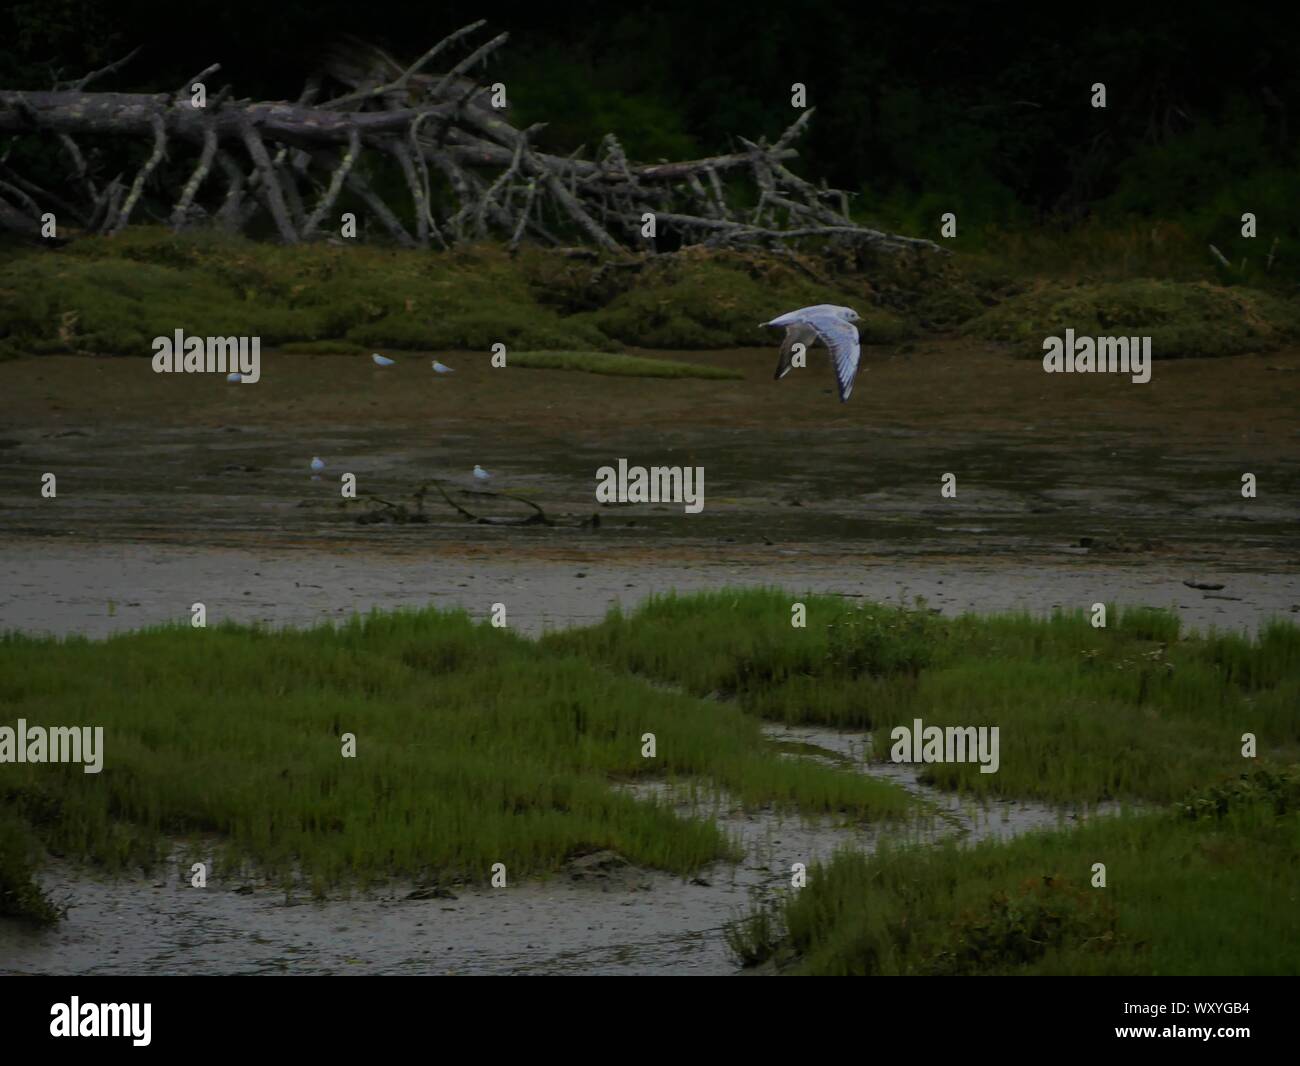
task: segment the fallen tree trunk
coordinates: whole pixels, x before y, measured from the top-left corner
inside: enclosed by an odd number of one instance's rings
[[[147,196],[171,205],[166,215],[175,231],[212,221],[239,232],[268,216],[281,240],[293,244],[327,230],[344,194],[401,245],[427,247],[497,236],[515,248],[528,235],[554,245],[572,234],[611,255],[658,251],[661,225],[675,246],[694,243],[756,246],[813,240],[901,249],[941,250],[931,241],[892,235],[857,223],[848,214],[848,193],[817,188],[785,167],[813,112],[807,109],[772,145],[740,139],[745,150],[694,160],[633,164],[614,135],[606,136],[597,160],[539,152],[532,145],[539,128],[518,129],[491,93],[468,74],[506,41],[506,33],[492,37],[440,75],[426,71],[432,60],[483,27],[479,21],[450,34],[406,68],[375,47],[351,40],[336,48],[296,102],[235,100],[228,85],[195,107],[192,87],[221,68],[214,63],[174,93],[89,92],[87,85],[119,70],[131,57],[49,91],[0,90],[0,136],[54,138],[71,164],[63,190],[47,192],[8,170],[1,155],[0,226],[31,235],[43,211],[62,212],[61,225],[105,233],[121,232]],[[104,153],[83,153],[79,138],[119,144],[136,139],[147,152],[129,182],[119,173],[105,183],[96,164]],[[409,195],[409,205],[385,201],[366,178],[373,167],[396,165]],[[747,220],[727,195],[742,177],[759,189],[758,206]],[[432,174],[445,176],[449,188],[435,193]],[[345,91],[321,98],[327,82],[340,84]],[[177,183],[175,162],[192,154]],[[719,175],[732,175],[730,190]]]

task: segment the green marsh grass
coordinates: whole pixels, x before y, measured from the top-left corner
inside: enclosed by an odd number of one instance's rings
[[[785,897],[777,913],[748,915],[733,951],[752,961],[775,955],[792,971],[813,974],[925,975],[1300,974],[1300,908],[1296,904],[1296,872],[1300,865],[1300,766],[1278,771],[1260,766],[1235,783],[1198,790],[1182,804],[1159,812],[1099,818],[1075,829],[1034,833],[1005,843],[985,842],[975,847],[883,848],[870,857],[845,852],[810,872],[808,888]],[[1105,864],[1106,887],[1093,887],[1095,863]]]
[[[1016,614],[940,619],[922,606],[852,605],[837,597],[789,594],[773,589],[654,598],[629,616],[615,611],[597,626],[548,635],[542,645],[598,659],[617,669],[653,678],[773,720],[872,729],[875,758],[890,758],[890,731],[920,718],[926,726],[999,726],[1001,769],[986,775],[974,764],[926,764],[921,779],[945,789],[1064,803],[1092,803],[1115,799],[1166,802],[1241,762],[1242,733],[1254,732],[1262,754],[1283,758],[1300,756],[1300,629],[1285,621],[1269,622],[1254,639],[1234,634],[1181,634],[1177,617],[1159,610],[1108,608],[1109,626],[1096,630],[1083,610],[1038,618]],[[807,627],[791,627],[791,604],[806,604]]]
[[[847,727],[868,727],[883,693],[905,691],[932,656],[939,627],[927,613],[882,605],[871,610],[855,611],[838,598],[798,596],[772,589],[710,592],[685,596],[654,597],[629,616],[615,609],[597,626],[549,634],[542,644],[602,660],[615,668],[680,686],[691,694],[731,700],[757,716],[792,723],[821,723]],[[798,600],[809,610],[806,629],[792,628],[791,605]]]
[[[320,893],[336,883],[396,876],[482,879],[493,862],[505,862],[512,878],[546,873],[585,848],[611,848],[638,864],[684,873],[736,852],[705,813],[679,819],[668,802],[637,799],[618,786],[651,778],[704,797],[720,790],[744,804],[868,819],[903,819],[918,806],[901,788],[846,768],[787,758],[761,734],[761,719],[873,730],[876,759],[887,759],[894,725],[999,726],[1001,769],[985,775],[973,764],[922,765],[923,781],[975,794],[1079,804],[1116,800],[1166,806],[1242,767],[1241,734],[1253,731],[1263,756],[1286,762],[1300,752],[1300,629],[1271,622],[1255,636],[1182,633],[1176,617],[1158,610],[1108,608],[1109,627],[1095,630],[1084,612],[944,619],[922,606],[847,603],[840,598],[759,589],[660,597],[587,628],[549,634],[535,641],[436,610],[369,615],[336,627],[278,631],[230,625],[154,628],[101,640],[0,636],[0,723],[105,726],[105,771],[89,776],[78,766],[6,764],[0,773],[2,892],[29,886],[30,842],[119,871],[158,862],[174,840],[221,841],[220,862],[252,865],[280,878],[305,877]],[[1068,895],[989,904],[992,925],[1024,911],[1038,921],[1113,932],[1106,913],[1055,914]],[[1221,812],[1240,798],[1232,791],[1204,794],[1199,810]],[[358,758],[340,757],[343,733],[355,734]],[[640,757],[644,733],[656,734],[657,759]],[[795,601],[807,607],[806,628],[790,625]]]
[[[770,804],[807,813],[835,811],[866,819],[903,816],[914,804],[905,792],[883,781],[779,757],[752,717],[614,673],[457,614],[426,611],[362,617],[336,628],[272,632],[233,625],[155,628],[98,641],[7,635],[0,639],[0,722],[104,726],[104,771],[86,775],[80,766],[5,764],[0,782],[4,803],[26,813],[52,851],[117,870],[158,861],[169,838],[216,834],[227,843],[225,858],[283,876],[298,870],[316,886],[401,875],[485,878],[492,863],[503,861],[514,878],[555,870],[568,854],[589,847],[614,849],[635,863],[685,873],[733,851],[710,820],[678,818],[667,805],[633,799],[610,785],[649,775],[679,782],[704,781],[750,805]],[[657,758],[641,757],[644,733],[657,734]],[[356,736],[356,759],[340,757],[345,732]]]
[[[35,833],[20,813],[6,805],[0,808],[0,917],[18,918],[32,924],[41,926],[53,924],[60,916],[60,910],[42,891],[35,879],[40,846]]]

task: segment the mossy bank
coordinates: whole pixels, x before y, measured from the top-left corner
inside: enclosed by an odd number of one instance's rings
[[[927,331],[964,330],[974,338],[1002,343],[1023,356],[1061,328],[1152,335],[1155,358],[1226,355],[1273,348],[1300,335],[1295,298],[1278,288],[1250,286],[1159,257],[1069,274],[1032,252],[935,254],[740,252],[693,248],[669,256],[606,258],[586,249],[521,249],[515,256],[496,243],[437,253],[328,242],[289,247],[211,233],[172,234],[158,227],[139,226],[112,238],[85,237],[53,251],[13,245],[0,248],[0,358],[29,354],[149,355],[152,338],[172,334],[258,336],[265,348],[321,353],[384,350],[518,350],[618,352],[627,346],[685,351],[771,345],[773,338],[759,323],[792,308],[823,302],[854,306],[865,345],[901,345]],[[1062,240],[1098,255],[1086,234]]]

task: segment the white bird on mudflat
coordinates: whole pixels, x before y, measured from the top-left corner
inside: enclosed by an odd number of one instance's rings
[[[326,465],[324,461],[319,457],[313,457],[310,464],[311,469],[314,473],[318,473],[324,469]]]
[[[242,382],[242,374],[238,372],[232,372],[227,375],[226,380],[229,383]]]
[[[480,465],[476,464],[473,470],[473,477],[478,481],[485,482],[491,479],[492,475],[482,468]]]
[[[372,354],[372,359],[376,365],[383,367],[394,365],[395,361],[376,353]]]
[[[805,352],[819,339],[829,351],[841,402],[847,401],[852,391],[860,359],[859,333],[854,323],[860,319],[856,310],[841,306],[824,304],[806,307],[782,315],[759,325],[773,327],[785,326],[786,330],[774,378],[778,380],[786,375],[791,368],[794,344],[803,344]]]
[[[436,359],[432,361],[432,369],[436,372],[440,374],[454,373],[454,369],[447,366]]]

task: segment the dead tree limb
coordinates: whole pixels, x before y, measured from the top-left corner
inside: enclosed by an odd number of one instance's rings
[[[119,70],[128,64],[141,50],[142,46],[138,46],[124,57],[98,70],[88,73],[70,87],[75,91],[84,91],[88,85],[92,82]]]
[[[418,246],[416,242],[383,200],[371,189],[368,182],[360,175],[354,172],[348,174],[346,180],[347,186],[356,193],[397,242],[404,247],[413,248]]]
[[[227,192],[217,216],[218,222],[226,231],[235,231],[242,228],[242,217],[241,204],[244,193],[245,180],[243,171],[225,151],[217,150],[217,161],[227,178]]]
[[[16,187],[54,207],[83,226],[87,223],[84,211],[59,195],[39,186],[13,171],[6,165],[0,163],[0,173]],[[35,200],[31,205],[35,208]]]
[[[139,171],[123,205],[114,222],[111,233],[118,233],[125,227],[143,191],[145,183],[150,175],[162,160],[165,152],[167,138],[164,124],[160,118],[155,117],[152,122],[154,137],[153,151]]]
[[[484,58],[492,51],[504,44],[508,39],[508,33],[502,33],[478,48],[444,75],[434,87],[431,94],[435,98],[441,95],[452,82],[462,73]]]
[[[536,180],[530,180],[527,185],[524,204],[519,216],[516,227],[509,243],[509,249],[512,254],[517,250],[528,222],[532,207],[536,190]]]
[[[486,20],[478,20],[450,34],[427,51],[422,57],[409,67],[393,82],[340,97],[324,106],[338,108],[372,99],[381,98],[391,93],[404,91],[415,75],[443,50],[463,37],[469,35],[485,25]]]
[[[56,137],[71,163],[65,187],[42,189],[7,171],[9,217],[59,205],[65,214],[103,232],[121,232],[148,194],[158,193],[176,230],[202,218],[237,233],[263,213],[287,244],[313,236],[345,192],[357,198],[376,231],[407,247],[441,247],[495,236],[516,251],[526,238],[558,246],[582,241],[607,254],[660,253],[641,236],[643,215],[652,214],[686,244],[770,247],[813,241],[943,251],[934,242],[886,233],[850,217],[848,193],[817,186],[790,169],[815,110],[803,111],[774,141],[738,139],[743,150],[694,160],[636,163],[613,133],[604,138],[595,160],[539,150],[536,127],[521,130],[506,107],[490,107],[473,73],[509,40],[504,32],[473,46],[469,39],[485,25],[479,20],[450,33],[406,65],[373,46],[349,39],[333,49],[310,75],[297,101],[236,100],[227,84],[201,107],[192,107],[192,87],[221,69],[213,62],[172,93],[90,92],[85,87],[122,69],[136,53],[51,91],[0,90],[0,137]],[[147,137],[153,146],[127,189],[116,178],[104,184],[97,172],[108,157],[121,167],[120,145]],[[409,213],[376,192],[396,170],[409,194]],[[225,176],[224,191],[208,178],[215,166]],[[88,158],[78,144],[82,137],[98,143]],[[743,183],[758,191],[752,215],[739,205],[755,202]],[[463,47],[459,60],[435,65]],[[157,215],[158,203],[145,203],[144,210]],[[164,157],[180,165],[163,169]]]
[[[10,198],[18,200],[28,212],[33,219],[38,219],[42,213],[37,203],[21,188],[0,178],[0,192],[7,193]]]
[[[388,149],[399,164],[410,191],[417,229],[416,240],[419,247],[428,247],[431,227],[431,216],[425,200],[424,191],[421,185],[410,153],[402,142],[391,142]],[[434,231],[438,236],[441,244],[441,237],[435,226]]]
[[[191,78],[175,92],[174,97],[177,101],[188,95],[192,96],[194,85],[202,81],[209,75],[218,71],[222,68],[220,63],[213,63]]]
[[[539,505],[528,499],[512,494],[494,491],[481,490],[474,493],[475,497],[506,498],[523,503],[532,509],[534,513],[523,517],[513,516],[479,516],[454,501],[439,480],[434,479],[433,483],[446,503],[464,517],[478,524],[505,525],[539,525],[553,526],[557,525]]]
[[[316,207],[304,223],[302,234],[304,239],[310,238],[336,202],[346,180],[360,153],[360,137],[353,129],[348,145],[343,151],[339,164],[332,173],[328,188],[321,196]]]
[[[190,209],[199,188],[208,175],[217,150],[218,140],[214,130],[209,128],[205,132],[203,145],[199,159],[177,202],[172,214],[172,225],[174,232],[183,227]]]
[[[289,218],[282,190],[276,173],[261,137],[249,122],[244,122],[240,131],[243,142],[260,176],[272,217],[283,240],[290,244],[296,243],[298,238]]]

